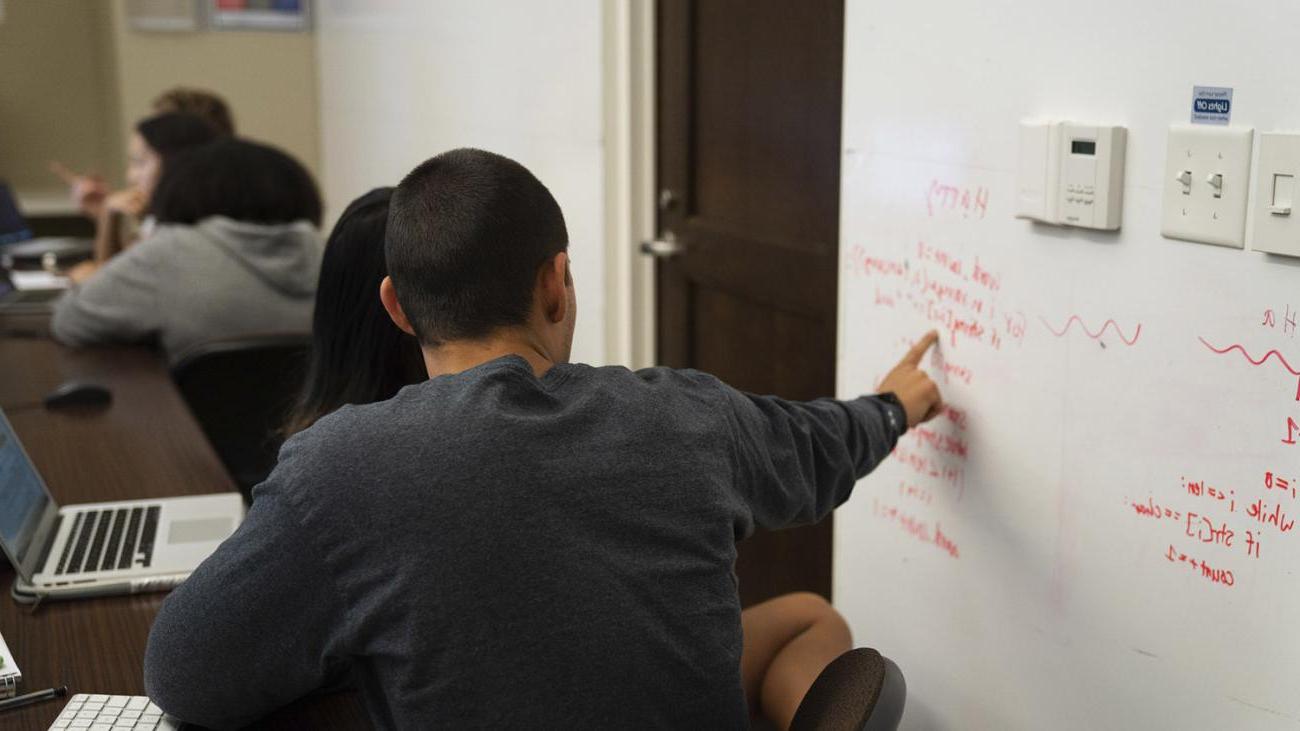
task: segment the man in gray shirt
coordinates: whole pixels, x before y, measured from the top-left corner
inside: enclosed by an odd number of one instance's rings
[[[218,728],[239,726],[318,688],[347,679],[359,688],[379,728],[745,728],[749,717],[740,676],[741,614],[733,570],[736,542],[757,527],[778,528],[820,520],[848,498],[856,481],[886,457],[903,431],[940,409],[938,389],[917,366],[936,336],[928,334],[882,382],[882,396],[800,403],[740,393],[704,373],[657,368],[636,372],[568,363],[576,312],[563,217],[546,187],[514,161],[478,150],[456,150],[433,158],[412,171],[393,194],[387,238],[388,278],[379,293],[395,324],[419,337],[430,378],[381,403],[344,407],[286,443],[274,474],[256,490],[246,522],[163,605],[150,636],[145,669],[146,689],[157,704],[180,719]]]

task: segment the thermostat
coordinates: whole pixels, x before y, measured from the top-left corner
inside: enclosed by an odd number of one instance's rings
[[[1050,120],[1021,122],[1020,127],[1017,202],[1017,217],[1053,224],[1105,230],[1120,229],[1126,137],[1126,128]]]

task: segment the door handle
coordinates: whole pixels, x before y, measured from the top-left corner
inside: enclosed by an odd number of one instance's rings
[[[670,258],[686,252],[686,246],[671,231],[667,231],[661,238],[641,242],[640,249],[642,254],[659,258]]]

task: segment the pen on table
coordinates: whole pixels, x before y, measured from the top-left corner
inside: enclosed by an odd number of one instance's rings
[[[67,686],[59,686],[59,687],[30,693],[0,701],[0,711],[14,709],[43,701],[66,696],[68,691]]]

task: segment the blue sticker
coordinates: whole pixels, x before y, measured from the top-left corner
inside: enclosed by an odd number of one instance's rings
[[[1233,89],[1226,87],[1212,87],[1194,86],[1191,114],[1191,123],[1196,124],[1228,125],[1230,120],[1232,104]]]

